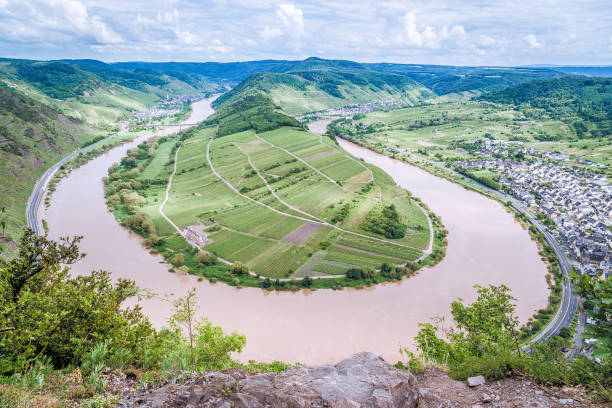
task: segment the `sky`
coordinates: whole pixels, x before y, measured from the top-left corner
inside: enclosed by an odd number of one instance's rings
[[[312,1],[240,0],[0,0],[0,57],[40,59],[89,58],[105,61],[241,61],[267,59],[303,59],[310,56],[358,61],[462,65],[506,65],[511,66],[541,64],[574,65],[612,65],[612,0],[544,0],[418,1],[316,0]]]

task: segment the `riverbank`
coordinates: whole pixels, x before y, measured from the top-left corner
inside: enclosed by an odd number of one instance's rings
[[[451,181],[468,190],[473,191],[500,203],[529,232],[529,236],[537,243],[542,260],[546,263],[549,273],[545,276],[550,294],[546,307],[538,310],[522,329],[521,339],[525,344],[543,341],[559,333],[562,327],[566,327],[570,325],[578,304],[578,296],[572,293],[572,286],[570,282],[570,272],[572,268],[562,249],[548,229],[529,212],[521,202],[489,187],[469,177],[447,169],[441,164],[420,158],[415,160],[413,155],[403,155],[397,160],[417,167],[430,174]],[[355,140],[349,137],[350,140],[340,138],[345,142],[350,143],[388,157],[382,146]]]

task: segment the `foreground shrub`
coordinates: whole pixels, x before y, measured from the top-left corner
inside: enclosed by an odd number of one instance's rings
[[[464,305],[461,300],[452,303],[451,310],[453,320],[452,329],[441,332],[440,328],[428,323],[420,325],[421,329],[415,339],[422,361],[447,366],[451,377],[462,381],[471,376],[482,375],[489,380],[497,380],[515,374],[525,374],[544,383],[558,385],[584,385],[594,390],[601,399],[607,401],[612,401],[612,365],[609,360],[603,360],[599,363],[582,356],[569,360],[560,349],[571,344],[567,338],[556,336],[543,343],[532,345],[529,353],[524,352],[518,342],[519,335],[518,320],[514,314],[515,307],[508,288],[502,285],[486,287],[476,286],[478,294],[477,300],[469,305]]]
[[[86,276],[70,277],[68,268],[61,268],[59,263],[68,264],[74,263],[82,257],[77,247],[80,237],[71,241],[63,240],[58,244],[43,237],[37,237],[28,229],[22,238],[19,254],[13,261],[0,263],[0,327],[7,331],[0,333],[0,372],[7,373],[23,370],[37,358],[48,356],[55,367],[61,367],[78,362],[84,353],[103,341],[108,341],[110,354],[123,349],[132,354],[135,361],[142,360],[145,347],[155,338],[155,331],[137,307],[125,308],[123,302],[137,293],[137,289],[132,282],[121,279],[114,284],[106,271],[95,271]]]

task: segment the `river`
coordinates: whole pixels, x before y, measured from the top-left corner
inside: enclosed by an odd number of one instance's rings
[[[352,153],[384,169],[401,185],[423,200],[442,220],[449,231],[447,255],[437,266],[423,270],[416,277],[365,289],[326,290],[291,292],[268,292],[255,288],[238,289],[221,283],[198,282],[196,277],[171,273],[161,257],[149,254],[138,237],[119,226],[105,204],[101,179],[106,175],[108,167],[122,158],[127,150],[140,142],[118,147],[77,169],[59,183],[44,217],[48,222],[51,237],[85,235],[80,249],[88,255],[73,267],[73,273],[83,274],[95,269],[111,270],[113,277],[133,279],[139,286],[161,294],[183,295],[189,288],[196,287],[201,314],[229,332],[237,331],[247,336],[247,346],[239,358],[245,360],[300,362],[311,364],[333,363],[355,352],[371,351],[394,363],[400,358],[399,348],[404,345],[413,350],[413,338],[418,330],[417,324],[436,316],[448,316],[451,302],[459,297],[469,300],[474,298],[473,284],[507,284],[517,299],[517,311],[522,323],[538,309],[545,307],[548,291],[545,279],[546,267],[539,257],[537,247],[528,234],[500,204],[414,167],[342,141],[342,146]],[[143,310],[157,327],[162,326],[170,312],[170,303],[152,298],[141,302]],[[185,123],[201,120],[212,112],[208,100],[195,103],[192,115]]]

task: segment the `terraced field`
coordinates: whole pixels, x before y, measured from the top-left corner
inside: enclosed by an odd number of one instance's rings
[[[168,179],[175,168],[173,159],[176,153],[176,170],[163,211],[180,229],[197,224],[207,231],[207,242],[202,249],[230,262],[242,261],[256,274],[274,279],[301,278],[306,276],[341,275],[351,267],[378,269],[383,262],[396,265],[417,261],[430,253],[430,228],[427,216],[406,191],[396,185],[387,174],[351,156],[327,138],[294,128],[282,128],[258,134],[252,130],[215,138],[215,127],[207,127],[194,132],[179,144],[176,140],[168,140],[158,144],[154,156],[138,175],[143,181],[155,179],[142,194],[147,200],[140,210],[151,218],[161,238],[176,236],[176,231],[158,212],[164,198]],[[390,205],[394,206],[407,232],[400,238],[392,239],[365,229],[363,221],[369,213]]]

